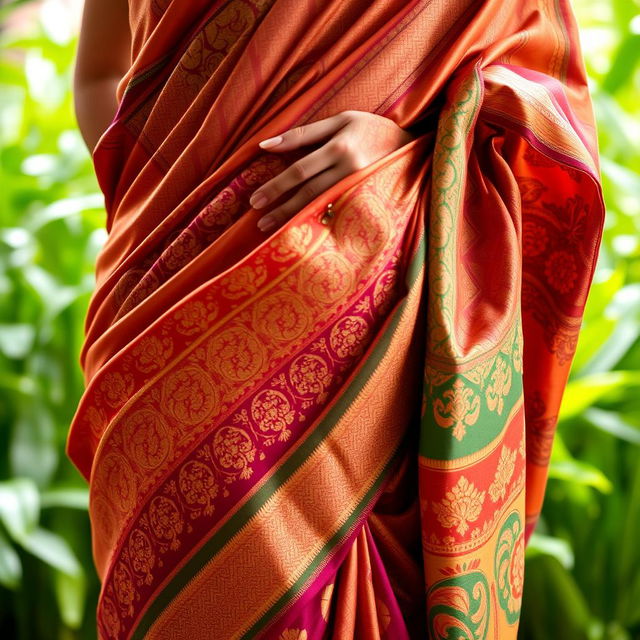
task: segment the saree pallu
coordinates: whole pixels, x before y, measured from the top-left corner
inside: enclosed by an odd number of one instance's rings
[[[119,109],[92,154],[105,201],[108,237],[99,254],[80,359],[87,385],[68,433],[67,454],[89,483],[94,562],[102,584],[97,610],[98,636],[111,639],[491,639],[516,639],[524,575],[524,551],[542,507],[553,435],[599,247],[603,216],[594,121],[569,0],[318,0],[130,1],[133,64],[118,87]],[[252,192],[310,150],[279,153],[260,150],[257,141],[350,108],[383,115],[415,134],[410,142],[332,185],[277,229],[265,236],[248,201]]]

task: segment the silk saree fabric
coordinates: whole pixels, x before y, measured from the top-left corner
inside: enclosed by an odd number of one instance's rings
[[[96,614],[100,639],[289,640],[515,639],[519,622],[526,546],[541,511],[554,432],[601,238],[603,214],[594,123],[575,23],[568,0],[130,0],[131,68],[118,87],[118,112],[92,152],[96,173],[105,198],[107,238],[96,263],[96,287],[89,304],[80,359],[87,385],[70,427],[66,453],[89,483],[93,557],[102,585]],[[271,234],[260,231],[248,200],[254,190],[312,149],[275,153],[258,148],[258,141],[350,108],[384,115],[415,134],[414,140],[332,185]]]

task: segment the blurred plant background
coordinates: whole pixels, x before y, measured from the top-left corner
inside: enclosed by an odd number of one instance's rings
[[[95,257],[105,238],[103,200],[95,179],[91,159],[75,124],[71,87],[81,0],[16,0],[1,5],[0,118],[0,626],[5,637],[21,640],[95,639],[95,608],[100,587],[92,562],[86,483],[64,455],[67,431],[84,386],[78,360],[83,334],[83,322],[94,280]],[[527,551],[525,592],[520,637],[535,640],[640,640],[640,402],[640,111],[640,3],[636,0],[574,0],[598,120],[607,215],[606,230],[571,378],[565,397],[553,451],[543,517]]]

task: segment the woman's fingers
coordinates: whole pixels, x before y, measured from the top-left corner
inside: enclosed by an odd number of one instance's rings
[[[301,186],[294,196],[264,216],[258,221],[258,225],[261,230],[267,232],[282,224],[291,217],[298,212],[306,205],[331,186],[350,173],[337,165],[334,166],[319,174]]]
[[[261,146],[270,150],[283,151],[329,139],[322,147],[299,159],[286,169],[256,190],[250,198],[250,206],[257,209],[281,200],[282,196],[298,185],[302,185],[294,196],[261,218],[258,225],[263,231],[269,231],[290,217],[328,188],[347,175],[364,167],[396,149],[413,138],[412,134],[399,127],[392,119],[362,111],[347,110],[327,118],[296,127],[281,134],[282,142],[273,146],[260,142]]]
[[[250,199],[251,206],[255,208],[261,208],[276,200],[284,193],[334,165],[338,160],[334,144],[330,141],[324,145],[296,161],[275,177],[259,187],[252,195]]]
[[[279,135],[259,142],[259,147],[276,151],[287,151],[302,146],[322,141],[339,130],[346,125],[349,119],[349,115],[346,110],[332,116],[303,125],[298,126],[286,131]],[[276,142],[278,138],[282,138],[280,142]],[[269,144],[273,140],[276,144]]]

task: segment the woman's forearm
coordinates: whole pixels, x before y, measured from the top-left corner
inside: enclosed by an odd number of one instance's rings
[[[115,116],[118,103],[116,93],[117,86],[129,69],[131,62],[131,38],[128,13],[129,9],[128,0],[84,0],[82,19],[74,70],[73,88],[75,112],[80,131],[89,150],[93,152],[96,144]]]
[[[117,105],[116,89],[121,79],[120,75],[75,82],[74,89],[74,103],[76,117],[81,134],[90,152],[92,152],[101,135],[108,127],[116,113]]]

